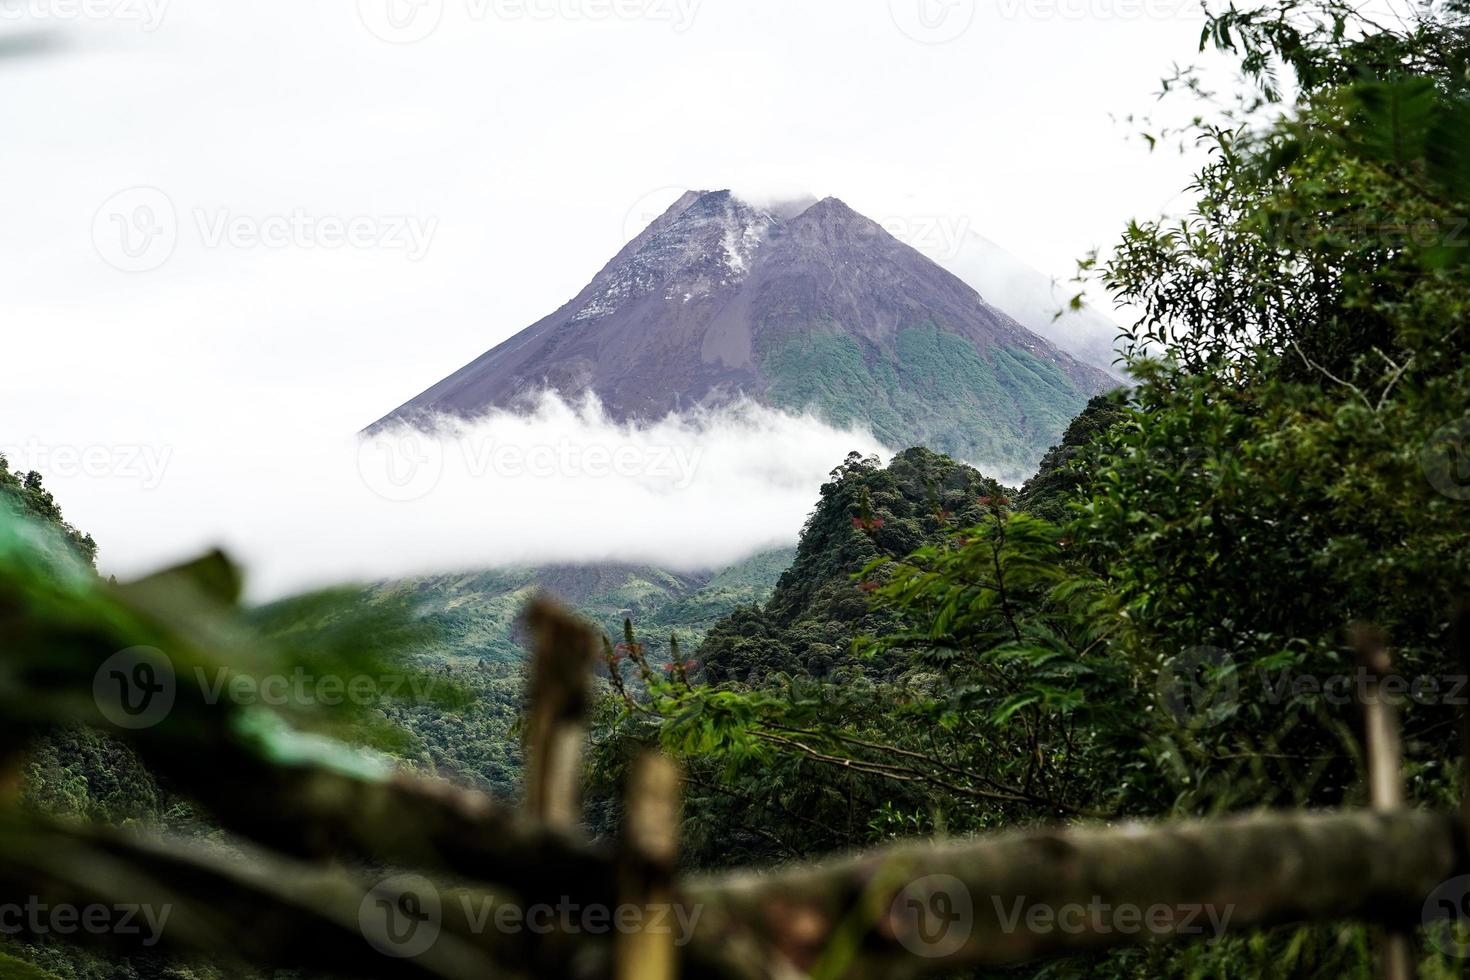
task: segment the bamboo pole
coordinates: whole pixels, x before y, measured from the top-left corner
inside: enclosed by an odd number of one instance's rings
[[[589,709],[589,682],[593,662],[600,648],[599,636],[572,614],[549,599],[541,598],[532,603],[525,618],[533,638],[533,658],[525,739],[527,807],[532,814],[553,830],[575,833],[580,825],[581,756]]]
[[[1464,711],[1461,725],[1461,740],[1462,756],[1461,767],[1462,789],[1460,813],[1466,853],[1470,855],[1470,711]],[[1451,640],[1455,661],[1464,674],[1470,675],[1470,600],[1463,600],[1459,605],[1454,616],[1451,629]]]
[[[675,898],[674,877],[677,856],[680,795],[680,777],[674,762],[654,751],[639,759],[632,770],[625,799],[625,824],[621,864],[622,904],[642,909],[639,929],[618,934],[613,970],[616,980],[675,980],[678,974],[676,937],[670,917]]]
[[[1404,808],[1404,794],[1402,738],[1397,706],[1383,694],[1381,682],[1391,672],[1391,661],[1382,632],[1360,623],[1352,629],[1352,640],[1365,674],[1364,697],[1364,736],[1371,808],[1377,812],[1392,812]],[[1411,933],[1403,928],[1384,928],[1380,951],[1380,971],[1385,980],[1413,980],[1416,974]]]

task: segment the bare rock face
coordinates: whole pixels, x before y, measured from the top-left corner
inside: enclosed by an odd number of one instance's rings
[[[698,405],[715,405],[743,396],[781,408],[814,410],[836,424],[864,424],[891,447],[919,444],[1005,470],[1030,468],[1090,396],[1117,384],[1107,374],[1072,358],[988,304],[965,283],[833,197],[801,207],[763,209],[717,190],[687,193],[619,252],[580,293],[560,309],[505,341],[380,420],[430,424],[437,415],[472,417],[493,408],[514,408],[529,395],[550,388],[574,400],[593,391],[615,419],[649,419]]]

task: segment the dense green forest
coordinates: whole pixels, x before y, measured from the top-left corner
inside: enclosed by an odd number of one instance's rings
[[[948,837],[1057,822],[1208,816],[1270,808],[1361,807],[1367,802],[1354,626],[1367,623],[1388,642],[1401,695],[1407,796],[1412,806],[1451,810],[1465,793],[1458,733],[1468,694],[1450,630],[1470,588],[1470,27],[1454,3],[1387,25],[1335,3],[1282,1],[1214,15],[1202,43],[1236,57],[1247,85],[1238,102],[1222,105],[1185,71],[1165,86],[1201,113],[1185,130],[1148,129],[1150,141],[1200,140],[1210,151],[1185,218],[1132,224],[1112,254],[1081,269],[1141,315],[1127,330],[1130,388],[1092,399],[1025,487],[1009,488],[930,447],[906,449],[888,462],[851,454],[821,489],[796,550],[691,585],[645,575],[589,589],[582,610],[608,637],[592,710],[585,828],[596,838],[616,834],[630,759],[654,745],[680,760],[686,779],[680,857],[689,870],[775,865],[912,837]],[[437,681],[438,696],[373,696],[320,728],[395,765],[511,797],[521,792],[523,684],[512,611],[530,581],[519,571],[482,580],[440,579],[292,600],[250,612],[249,628],[334,670],[366,632],[409,653],[409,670]],[[0,752],[30,810],[114,825],[162,828],[228,849],[225,832],[113,733],[71,724],[27,733],[25,753]],[[1287,926],[1195,943],[1138,946],[1005,972],[1028,977],[1366,977],[1373,974],[1371,929],[1349,922]],[[236,975],[221,967],[147,956],[114,961],[49,940],[0,939],[0,976],[169,977]],[[97,545],[68,525],[39,477],[0,467],[0,519],[48,523],[89,570]],[[1413,949],[1422,977],[1460,976],[1464,964],[1421,931]]]

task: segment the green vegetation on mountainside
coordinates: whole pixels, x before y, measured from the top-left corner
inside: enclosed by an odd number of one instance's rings
[[[647,634],[651,657],[665,658],[670,634],[676,634],[687,651],[696,648],[710,627],[740,606],[764,601],[791,560],[792,548],[761,552],[716,574],[682,575],[644,566],[590,565],[503,569],[383,583],[362,594],[357,601],[364,610],[406,603],[426,628],[426,638],[415,647],[415,655],[430,679],[463,695],[452,707],[427,699],[383,703],[380,719],[408,736],[389,751],[404,764],[510,799],[519,796],[523,757],[516,726],[524,707],[526,653],[519,627],[526,603],[542,590],[558,597],[611,636],[620,635],[624,618],[633,618]],[[320,634],[334,628],[332,622],[312,622],[308,630]],[[279,611],[268,608],[261,614],[270,617]]]
[[[22,474],[11,471],[9,461],[0,454],[0,505],[13,513],[41,521],[58,529],[84,559],[90,563],[95,563],[97,547],[91,536],[77,530],[64,520],[61,510],[51,493],[43,485],[42,474],[32,471]]]
[[[520,665],[525,655],[518,633],[519,618],[527,601],[541,590],[556,596],[610,635],[619,635],[624,618],[633,618],[647,634],[655,656],[665,647],[670,633],[676,633],[688,650],[699,644],[711,626],[739,606],[765,601],[789,561],[793,550],[781,547],[754,555],[715,574],[681,574],[645,566],[594,564],[501,569],[388,582],[373,587],[364,598],[369,602],[407,600],[432,629],[434,637],[420,652],[430,660]]]
[[[968,466],[926,449],[916,447],[897,454],[885,469],[877,459],[850,455],[821,489],[818,503],[806,524],[791,566],[782,574],[768,602],[743,606],[710,630],[698,658],[711,680],[758,680],[775,673],[824,675],[851,661],[851,644],[857,633],[881,629],[887,618],[873,611],[852,577],[870,561],[882,555],[904,555],[944,534],[951,521],[971,519],[978,515],[980,497],[1007,492],[997,483]]]
[[[867,424],[881,441],[890,446],[921,446],[980,464],[1006,476],[1028,473],[1090,396],[1052,364],[1021,348],[993,348],[982,353],[963,338],[931,326],[901,330],[893,352],[866,350],[850,335],[820,330],[791,334],[764,353],[763,367],[770,384],[768,395],[774,405],[793,410],[814,409],[837,425]]]

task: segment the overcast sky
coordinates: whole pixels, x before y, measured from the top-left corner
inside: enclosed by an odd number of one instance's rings
[[[1190,0],[354,0],[175,0],[0,0],[0,203],[5,377],[0,392],[0,441],[17,463],[41,467],[72,520],[100,539],[104,569],[128,573],[218,540],[247,553],[276,590],[343,575],[398,572],[380,552],[415,552],[402,568],[434,565],[439,545],[410,548],[421,523],[345,555],[380,530],[366,511],[336,529],[327,494],[279,541],[241,512],[285,513],[302,481],[335,487],[320,441],[341,439],[569,298],[652,215],[688,187],[836,195],[870,216],[926,235],[978,231],[1047,273],[1068,275],[1077,256],[1113,240],[1128,219],[1177,207],[1194,160],[1146,150],[1115,117],[1146,110],[1172,62],[1193,60],[1202,17]],[[838,439],[803,429],[779,510],[729,515],[731,521],[795,531]],[[497,536],[504,513],[485,519],[476,547],[444,556],[457,565],[524,558],[535,549]],[[293,554],[335,550],[345,557],[292,570]],[[591,546],[621,555],[622,538]],[[446,529],[466,513],[445,507]]]

